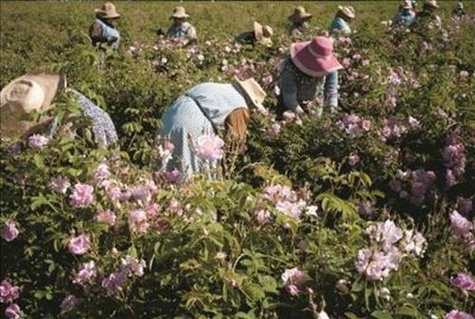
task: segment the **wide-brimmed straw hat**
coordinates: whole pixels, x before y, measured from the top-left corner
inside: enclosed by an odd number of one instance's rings
[[[262,104],[267,94],[266,93],[259,84],[254,78],[250,78],[245,80],[240,80],[236,77],[234,77],[233,84],[237,86],[239,90],[245,94],[252,103],[252,105],[258,109],[261,112],[266,113],[265,108]]]
[[[105,2],[107,3],[104,3],[101,9],[97,9],[96,7],[95,11],[96,15],[102,18],[107,19],[116,19],[120,17],[120,15],[116,10],[116,8],[114,4],[110,2]]]
[[[290,53],[292,61],[297,67],[300,70],[306,74],[315,77],[322,77],[332,72],[343,68],[333,53],[333,39],[326,37],[320,36],[314,38],[312,41],[293,43],[290,48]]]
[[[353,7],[351,6],[338,6],[338,11],[340,12],[347,17],[351,19],[354,19],[355,17],[355,11]]]
[[[303,6],[298,6],[294,9],[294,13],[288,17],[288,21],[289,20],[293,22],[299,22],[303,20],[307,20],[311,18],[312,16],[312,14],[308,13]]]
[[[265,46],[271,46],[272,44],[271,36],[273,35],[273,30],[270,26],[266,25],[262,26],[259,22],[254,22],[253,26],[255,37],[257,42]]]
[[[25,115],[33,112],[43,113],[55,106],[52,103],[58,89],[63,89],[66,85],[66,80],[65,76],[56,74],[48,74],[42,73],[40,74],[28,74],[15,79],[5,86],[0,93],[0,114],[1,128],[2,132],[14,132],[22,134],[33,125],[21,118]]]
[[[436,0],[427,0],[424,2],[424,6],[429,7],[435,8],[439,8],[438,4],[437,4]]]
[[[178,6],[174,8],[173,13],[170,17],[170,19],[177,18],[188,18],[189,16],[186,12],[184,7],[180,6]]]
[[[401,8],[404,9],[410,9],[414,8],[412,6],[412,4],[410,0],[406,0],[401,4]]]

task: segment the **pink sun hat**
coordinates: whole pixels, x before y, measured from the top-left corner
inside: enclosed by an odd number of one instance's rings
[[[333,39],[326,37],[320,36],[314,38],[312,41],[293,43],[290,48],[290,55],[293,62],[302,72],[313,77],[323,77],[334,71],[342,69],[344,68],[338,61],[333,52]]]

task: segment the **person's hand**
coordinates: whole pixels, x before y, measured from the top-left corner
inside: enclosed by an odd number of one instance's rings
[[[298,104],[296,108],[292,110],[296,115],[300,115],[304,113],[304,111]]]

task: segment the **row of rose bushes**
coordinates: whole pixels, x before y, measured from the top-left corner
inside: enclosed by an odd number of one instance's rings
[[[60,314],[74,318],[303,318],[307,317],[386,318],[469,318],[474,311],[474,246],[475,142],[473,105],[474,99],[473,22],[469,20],[447,24],[444,32],[434,30],[430,37],[405,32],[376,34],[370,29],[337,41],[336,50],[346,69],[341,73],[340,113],[314,117],[319,101],[309,106],[309,114],[299,117],[287,112],[282,119],[275,118],[277,62],[288,54],[289,39],[276,39],[272,49],[246,47],[220,40],[209,40],[189,49],[161,39],[153,43],[134,43],[104,60],[78,35],[62,48],[69,60],[40,67],[67,73],[72,83],[109,111],[120,132],[119,147],[108,151],[94,149],[86,123],[78,123],[50,141],[38,134],[17,145],[2,145],[1,182],[2,264],[0,301],[7,317],[54,317]],[[236,75],[240,77],[254,76],[268,92],[268,114],[253,114],[246,154],[236,159],[225,181],[213,182],[200,178],[186,184],[176,184],[180,172],[166,173],[152,169],[153,162],[166,158],[172,146],[154,150],[153,141],[164,107],[187,87],[204,80],[225,81]],[[78,25],[67,24],[68,33],[77,35]],[[14,74],[22,65],[7,65]],[[50,60],[57,50],[52,39]],[[57,112],[68,111],[69,105],[61,105]],[[411,59],[413,52],[419,52],[418,60]]]

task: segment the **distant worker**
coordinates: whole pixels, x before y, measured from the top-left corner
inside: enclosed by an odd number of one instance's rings
[[[292,38],[295,39],[301,38],[309,29],[309,22],[312,17],[312,14],[308,13],[303,6],[299,6],[294,9],[294,13],[287,18],[291,21],[291,25],[289,27],[289,33]]]
[[[116,10],[115,5],[110,2],[105,2],[101,9],[95,9],[96,20],[90,25],[89,30],[89,35],[92,42],[93,46],[100,45],[104,43],[112,49],[117,50],[119,46],[120,42],[120,36],[119,32],[115,29],[114,24],[116,20],[120,18],[120,14]]]
[[[349,6],[339,6],[336,14],[329,28],[330,35],[334,36],[339,36],[341,35],[346,36],[350,35],[352,31],[350,25],[351,21],[355,18],[355,11],[353,7]]]
[[[190,17],[186,12],[184,7],[178,6],[174,8],[172,15],[171,14],[170,18],[172,22],[165,34],[167,38],[183,40],[185,45],[191,45],[197,43],[197,33],[195,27],[186,20]]]
[[[253,44],[251,45],[260,44],[267,47],[272,46],[272,41],[271,37],[273,34],[272,28],[268,25],[264,25],[264,26],[257,22],[253,22],[253,30],[251,31],[244,32],[239,35],[235,38],[235,41],[240,43],[247,44]]]

